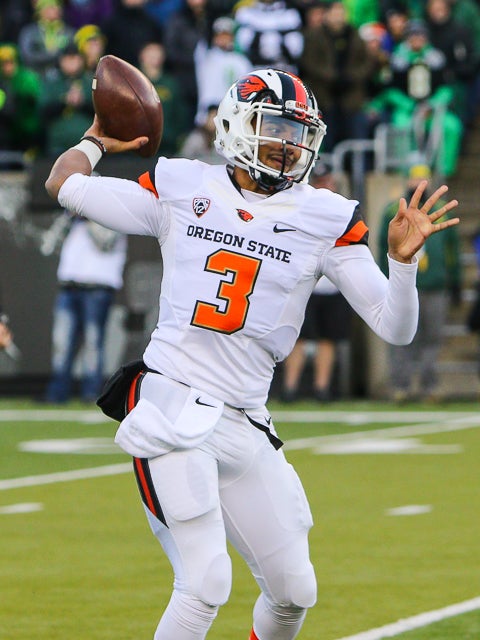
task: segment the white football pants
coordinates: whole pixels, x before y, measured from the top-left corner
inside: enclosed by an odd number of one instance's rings
[[[135,459],[136,472],[150,525],[168,557],[174,570],[174,592],[155,633],[155,640],[201,640],[205,638],[220,606],[228,600],[231,587],[231,561],[227,551],[227,538],[246,561],[262,592],[254,608],[253,629],[258,640],[292,640],[297,634],[304,619],[305,609],[314,605],[316,598],[316,581],[308,550],[308,532],[312,524],[312,516],[299,478],[280,450],[276,451],[263,432],[253,426],[241,411],[227,407],[213,432],[200,447],[187,450],[176,450],[152,459]],[[250,416],[273,429],[267,410],[263,408]],[[247,640],[249,629],[240,633]]]

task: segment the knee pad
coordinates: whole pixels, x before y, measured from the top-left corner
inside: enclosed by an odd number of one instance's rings
[[[232,574],[231,559],[225,552],[214,557],[202,575],[198,577],[198,586],[194,590],[194,594],[202,601],[212,606],[219,606],[226,603],[230,595],[232,580]]]
[[[179,592],[174,590],[169,603],[159,623],[154,636],[154,640],[159,640],[166,637],[180,639],[185,638],[200,637],[204,638],[217,614],[219,608],[208,605],[197,598],[192,594]]]
[[[317,596],[317,584],[313,567],[310,563],[301,574],[296,574],[291,573],[287,577],[289,599],[292,605],[303,609],[312,607],[315,604]]]

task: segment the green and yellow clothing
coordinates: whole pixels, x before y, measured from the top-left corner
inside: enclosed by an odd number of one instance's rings
[[[442,149],[435,161],[435,169],[444,176],[450,176],[455,173],[463,135],[463,125],[461,119],[451,108],[454,98],[454,87],[445,83],[444,74],[446,60],[443,53],[428,43],[420,51],[413,51],[405,41],[395,49],[391,59],[392,83],[366,105],[366,110],[372,113],[381,113],[388,114],[389,120],[394,127],[412,133],[412,124],[416,110],[420,107],[431,107],[431,112],[425,118],[425,129],[429,134],[436,121],[433,116],[438,113],[438,121],[441,132]]]
[[[0,117],[3,132],[2,142],[8,149],[26,151],[36,146],[41,132],[41,120],[39,110],[39,102],[41,90],[41,84],[39,76],[32,70],[20,65],[16,48],[11,45],[0,45],[0,52],[11,53],[9,58],[15,66],[12,75],[6,75],[3,71],[3,65],[0,64]]]

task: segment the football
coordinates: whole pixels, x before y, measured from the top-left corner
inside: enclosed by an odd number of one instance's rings
[[[92,99],[95,112],[105,135],[124,141],[129,141],[141,136],[146,136],[150,139],[146,145],[135,152],[143,157],[153,157],[157,152],[161,141],[163,130],[163,112],[162,105],[156,90],[148,78],[138,69],[124,60],[112,55],[106,55],[99,59],[92,85]]]

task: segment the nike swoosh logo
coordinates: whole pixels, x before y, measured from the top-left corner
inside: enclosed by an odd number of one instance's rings
[[[274,233],[293,232],[294,232],[297,230],[292,228],[288,228],[278,227],[276,223],[273,229]]]
[[[202,402],[200,397],[197,397],[195,401],[195,403],[202,406],[213,407],[216,405],[207,404],[209,403]]]

